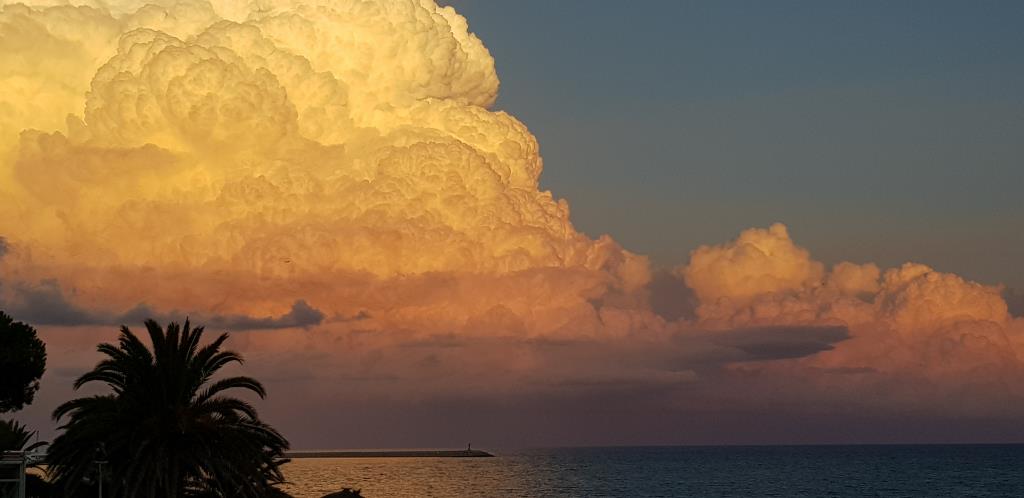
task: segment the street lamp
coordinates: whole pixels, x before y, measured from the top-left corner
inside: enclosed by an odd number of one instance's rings
[[[105,447],[104,443],[100,443],[96,450],[96,458],[95,462],[98,466],[98,497],[103,498],[103,465],[107,463]]]

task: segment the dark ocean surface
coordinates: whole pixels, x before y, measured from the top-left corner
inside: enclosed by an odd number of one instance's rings
[[[298,498],[317,498],[344,486],[362,488],[365,498],[479,497],[865,497],[1024,497],[1024,445],[936,445],[932,446],[841,446],[577,448],[496,452],[499,457],[470,459],[440,458],[297,459],[285,467],[286,476],[293,484],[287,489]]]

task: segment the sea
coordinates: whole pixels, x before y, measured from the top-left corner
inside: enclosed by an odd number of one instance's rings
[[[498,451],[495,458],[387,458],[297,459],[286,465],[287,491],[297,498],[317,498],[345,487],[361,489],[365,498],[478,497],[482,498],[535,497],[857,497],[1024,497],[1024,445],[865,445],[857,446],[657,447],[574,448]]]

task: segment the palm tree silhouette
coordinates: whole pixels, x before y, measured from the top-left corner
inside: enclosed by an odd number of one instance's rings
[[[45,442],[39,442],[31,443],[32,439],[37,435],[37,431],[31,431],[25,426],[13,420],[0,420],[0,453],[9,451],[20,452],[30,452],[34,450],[49,444]]]
[[[252,498],[281,495],[275,486],[285,480],[278,466],[286,462],[283,455],[289,444],[276,430],[259,420],[256,410],[244,400],[223,395],[224,391],[241,389],[265,398],[265,389],[254,378],[239,376],[212,381],[214,374],[226,365],[244,361],[237,353],[220,350],[228,337],[227,333],[200,348],[203,327],[191,328],[189,322],[168,324],[166,331],[153,320],[145,322],[152,346],[151,352],[128,327],[122,327],[118,344],[101,343],[97,350],[106,356],[95,368],[75,381],[76,390],[89,383],[105,383],[114,393],[78,398],[58,406],[53,415],[56,420],[69,418],[50,448],[48,459],[50,477],[69,497],[82,487],[92,488],[101,478],[106,497],[173,497],[196,496]],[[104,459],[103,475],[97,475],[97,460]]]

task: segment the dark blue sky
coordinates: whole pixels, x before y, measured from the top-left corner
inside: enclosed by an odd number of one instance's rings
[[[927,1],[880,2],[710,1],[456,0],[454,4],[493,53],[503,86],[498,106],[523,120],[538,137],[546,163],[542,185],[570,201],[576,226],[592,235],[609,233],[631,250],[649,255],[661,266],[681,264],[696,245],[723,242],[745,228],[780,221],[788,224],[795,239],[826,263],[848,260],[890,266],[913,260],[984,282],[1024,285],[1024,1],[953,2]]]

